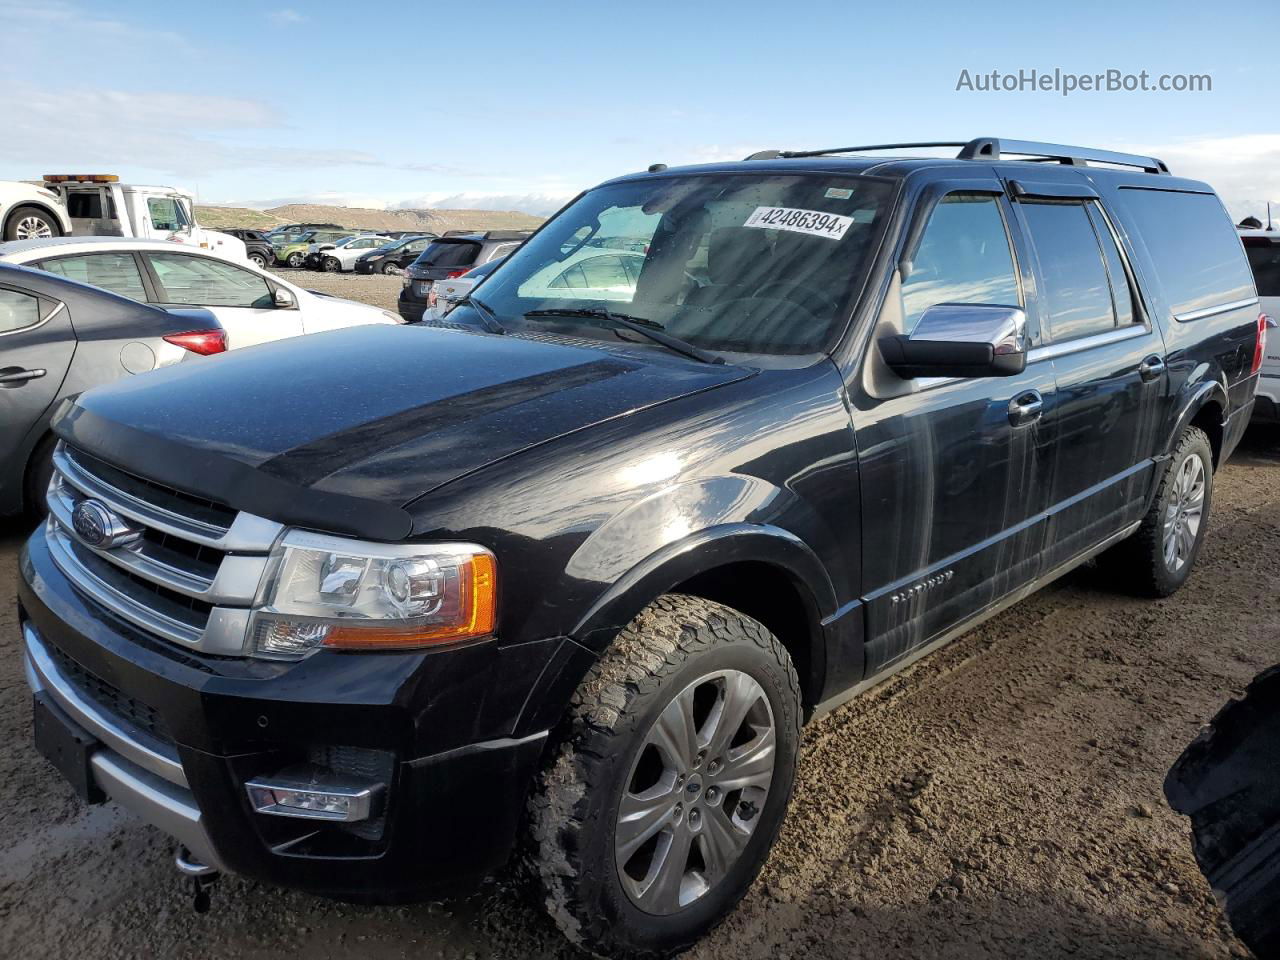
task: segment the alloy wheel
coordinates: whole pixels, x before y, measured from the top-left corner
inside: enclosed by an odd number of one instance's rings
[[[670,915],[684,909],[720,883],[743,854],[767,799],[776,761],[777,733],[772,708],[762,686],[751,676],[735,669],[708,674],[685,687],[664,709],[647,732],[620,799],[614,833],[616,866],[624,892],[636,907],[653,915]]]
[[[33,216],[27,216],[18,221],[15,227],[15,239],[21,240],[30,239],[40,239],[51,238],[53,234],[50,224],[41,218]]]
[[[1191,454],[1180,464],[1171,489],[1163,523],[1163,554],[1166,567],[1173,572],[1180,571],[1189,561],[1197,539],[1203,513],[1206,483],[1203,462],[1199,456]]]

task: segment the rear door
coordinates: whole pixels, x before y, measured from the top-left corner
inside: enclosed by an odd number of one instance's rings
[[[0,466],[0,484],[22,483],[25,445],[30,431],[58,396],[76,347],[76,340],[64,305],[11,283],[1,283],[0,288]],[[12,503],[12,497],[2,496],[0,500]]]
[[[1164,341],[1137,292],[1130,261],[1120,244],[1113,224],[1092,188],[1073,178],[1044,184],[1018,180],[1012,187],[1017,212],[1035,259],[1042,342],[1029,359],[1037,363],[1051,362],[1057,385],[1057,450],[1049,493],[1050,511],[1046,532],[1046,568],[1051,570],[1141,519],[1153,475],[1168,391]]]
[[[272,285],[262,275],[212,256],[162,251],[141,254],[155,288],[155,302],[161,306],[201,306],[209,309],[226,330],[229,350],[299,335],[304,332],[301,311],[296,307],[276,307]]]
[[[853,411],[862,495],[864,603],[866,607],[868,676],[887,667],[1030,581],[1040,572],[1044,512],[1054,449],[1054,376],[1050,364],[1037,364],[1012,377],[901,381],[891,371],[879,386],[863,375],[862,392]],[[994,176],[957,187],[943,183],[919,207],[912,222],[925,224],[903,255],[903,276],[890,291],[885,315],[894,310],[893,330],[909,334],[927,308],[940,303],[975,303],[1023,307],[1030,276],[1020,265],[1010,239],[1011,215],[1002,185]],[[863,365],[875,364],[874,342]]]

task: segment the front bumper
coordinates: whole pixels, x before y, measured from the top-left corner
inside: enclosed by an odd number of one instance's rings
[[[493,642],[436,654],[319,655],[293,665],[200,655],[136,631],[83,597],[52,562],[42,530],[23,549],[18,603],[29,681],[99,744],[89,756],[93,781],[111,798],[174,837],[210,866],[284,886],[363,903],[406,901],[449,892],[489,874],[509,857],[523,813],[524,801],[546,744],[546,730],[525,730],[519,722],[525,703],[544,703],[543,675],[554,676],[565,663],[567,641],[557,639],[501,648]],[[254,813],[243,783],[275,772],[318,750],[376,753],[390,757],[386,810],[379,823],[344,826]]]

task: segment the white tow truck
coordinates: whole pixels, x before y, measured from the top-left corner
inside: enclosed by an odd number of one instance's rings
[[[193,197],[172,187],[123,184],[116,175],[102,174],[46,174],[41,181],[0,181],[0,240],[38,239],[65,236],[89,236],[155,239],[196,246],[234,260],[246,260],[246,244],[230,235],[202,228],[195,220]]]

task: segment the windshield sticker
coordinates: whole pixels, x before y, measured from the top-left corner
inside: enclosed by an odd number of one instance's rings
[[[780,207],[760,206],[744,222],[744,227],[782,230],[827,238],[839,241],[854,221],[852,217],[818,211]]]
[[[826,190],[824,196],[829,199],[842,199],[846,200],[852,198],[854,191],[850,188],[841,188],[831,187]]]

